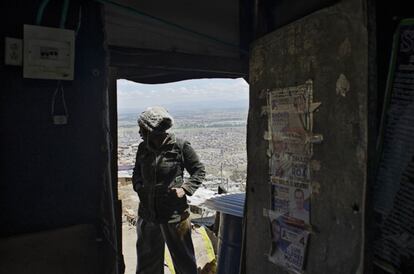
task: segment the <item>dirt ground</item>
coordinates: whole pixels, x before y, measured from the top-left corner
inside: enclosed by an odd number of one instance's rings
[[[136,263],[136,252],[135,248],[136,236],[136,232],[135,227],[126,223],[123,224],[122,234],[123,250],[124,261],[126,269],[125,270],[125,274],[133,274],[135,273]]]
[[[122,235],[123,252],[125,267],[125,274],[135,274],[137,260],[136,255],[136,242],[137,238],[136,233],[136,227],[130,223],[137,215],[137,211],[139,203],[138,196],[133,190],[131,185],[119,185],[118,190],[118,195],[122,202],[122,220],[123,218]],[[168,267],[164,267],[164,274],[170,274]]]
[[[123,240],[123,253],[126,270],[125,268],[125,274],[135,274],[136,266],[136,247],[135,247],[137,235],[136,237],[136,228],[128,223],[124,222],[123,225]],[[164,269],[164,273],[167,274],[171,274],[171,273],[168,268],[165,265]]]
[[[136,242],[137,238],[136,233],[135,220],[137,217],[137,210],[139,203],[137,195],[133,190],[131,185],[119,185],[118,192],[119,197],[122,201],[122,220],[123,218],[122,235],[123,253],[125,265],[125,274],[134,274],[135,272],[137,260],[136,257]],[[207,263],[211,261],[211,255],[208,256],[206,247],[205,238],[203,238],[200,229],[201,228],[193,227],[192,232],[193,243],[195,248],[197,264],[202,270]],[[168,274],[172,273],[165,262],[164,273]],[[210,271],[201,271],[201,273],[215,273]],[[198,215],[193,215],[193,219],[195,216],[199,217]],[[216,243],[216,240],[211,241]],[[165,250],[168,250],[167,246]]]

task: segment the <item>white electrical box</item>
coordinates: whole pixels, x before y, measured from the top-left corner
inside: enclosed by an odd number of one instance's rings
[[[29,25],[24,25],[24,57],[23,78],[46,79],[73,80],[74,76],[74,64],[75,32],[71,30],[45,27]]]

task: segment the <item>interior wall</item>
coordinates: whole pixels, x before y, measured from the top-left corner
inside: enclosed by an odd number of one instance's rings
[[[250,109],[248,123],[248,175],[246,260],[246,273],[288,273],[282,269],[269,262],[267,257],[270,247],[270,238],[269,223],[262,211],[271,205],[271,190],[269,182],[269,162],[266,153],[269,144],[264,138],[267,127],[267,117],[262,115],[262,109],[266,104],[266,96],[259,96],[268,90],[299,85],[309,79],[313,79],[313,101],[322,103],[319,109],[314,115],[313,132],[323,135],[323,143],[313,145],[313,159],[316,164],[311,172],[312,189],[310,214],[312,227],[305,265],[306,273],[363,273],[364,225],[365,192],[367,171],[368,105],[368,37],[365,0],[343,0],[333,6],[318,11],[279,29],[256,41],[252,46],[250,60]]]
[[[52,97],[57,85],[57,80],[22,79],[22,67],[5,66],[2,60],[0,67],[1,86],[0,101],[0,157],[1,161],[0,182],[0,212],[1,218],[0,234],[4,236],[55,228],[80,223],[97,223],[100,216],[100,202],[103,186],[103,174],[107,164],[107,149],[103,116],[105,112],[104,97],[106,82],[104,36],[100,4],[90,1],[70,1],[69,10],[67,17],[66,28],[79,30],[76,37],[75,66],[75,81],[62,81],[69,116],[67,125],[56,125],[52,124],[51,109]],[[36,13],[41,1],[30,1],[16,0],[2,5],[0,26],[2,38],[7,37],[23,38],[23,24],[35,24]],[[44,12],[42,26],[58,27],[63,1],[50,1]],[[58,95],[56,110],[61,110],[62,106]],[[81,6],[82,14],[79,21],[79,10]],[[0,53],[3,54],[3,43],[1,43]]]
[[[5,238],[0,238],[0,265],[2,273],[25,274],[29,273],[34,274],[56,274],[73,273],[80,274],[103,273],[111,273],[107,270],[103,271],[105,265],[100,262],[105,260],[101,251],[104,242],[95,240],[97,239],[95,227],[92,225],[77,225],[60,229],[28,234]],[[44,253],[47,249],[47,254]]]

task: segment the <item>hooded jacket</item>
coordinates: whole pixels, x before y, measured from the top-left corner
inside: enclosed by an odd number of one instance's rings
[[[178,222],[189,216],[189,210],[186,197],[178,198],[177,193],[170,188],[177,188],[182,187],[187,195],[192,195],[202,183],[205,177],[205,167],[200,161],[197,155],[189,142],[177,138],[172,134],[168,134],[163,144],[157,149],[153,147],[148,141],[141,142],[138,148],[132,180],[134,189],[138,194],[140,199],[140,204],[138,213],[140,217],[155,223]],[[185,183],[183,179],[184,168],[188,171],[190,177]]]
[[[150,107],[140,114],[138,121],[139,126],[145,128],[147,131],[155,133],[163,133],[173,125],[174,121],[172,117],[164,107],[158,106],[153,106],[155,107]]]

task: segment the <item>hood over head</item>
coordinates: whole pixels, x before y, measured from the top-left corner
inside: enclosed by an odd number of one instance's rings
[[[158,134],[163,133],[167,130],[173,126],[174,121],[172,117],[165,108],[158,106],[153,106],[155,107],[150,107],[140,114],[138,121],[139,126],[144,128],[152,133]]]

